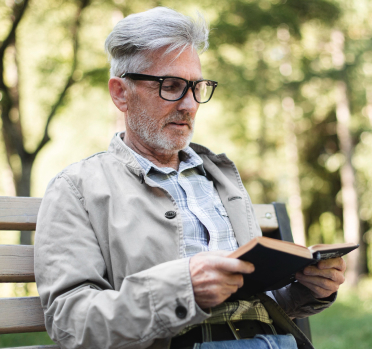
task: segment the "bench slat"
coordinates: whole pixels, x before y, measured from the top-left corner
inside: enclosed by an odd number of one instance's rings
[[[41,198],[23,197],[0,197],[0,230],[35,230],[36,224],[36,220],[41,201]]]
[[[16,347],[16,349],[57,349],[61,348],[57,345],[44,345],[40,346],[32,346],[20,347]],[[2,348],[5,349],[14,349],[14,347],[12,348]]]
[[[23,197],[0,197],[0,230],[35,230],[36,226],[36,221],[39,208],[41,202],[41,198]],[[253,205],[256,214],[260,225],[263,232],[268,232],[278,228],[278,224],[275,213],[274,206],[270,204],[260,204],[258,205]]]
[[[262,231],[262,232],[267,233],[272,231],[278,229],[278,223],[274,206],[271,204],[254,204],[253,207],[260,226]]]
[[[35,282],[34,269],[34,246],[26,245],[0,245],[0,282]]]
[[[20,333],[29,332],[39,332],[46,331],[44,323],[44,316],[41,305],[40,298],[38,297],[21,297],[17,298],[0,298],[0,314],[5,314],[0,317],[0,334]]]

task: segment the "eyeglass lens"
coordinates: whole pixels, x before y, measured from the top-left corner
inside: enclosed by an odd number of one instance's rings
[[[161,91],[161,97],[162,97],[168,100],[175,100],[179,99],[187,88],[187,82],[181,79],[175,78],[165,78],[162,84]],[[201,103],[205,102],[209,100],[213,91],[213,86],[212,82],[205,80],[207,81],[202,81],[198,82],[195,86],[195,97],[198,102]]]

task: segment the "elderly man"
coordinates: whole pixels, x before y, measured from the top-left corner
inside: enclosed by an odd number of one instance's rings
[[[326,261],[297,274],[297,282],[267,295],[263,294],[233,302],[227,300],[243,283],[242,274],[253,272],[254,266],[247,262],[226,258],[227,254],[261,233],[253,212],[252,205],[234,165],[224,154],[216,155],[204,147],[190,143],[199,104],[209,102],[218,83],[203,78],[198,54],[207,48],[208,30],[203,18],[195,21],[167,8],[156,8],[121,20],[106,40],[106,48],[112,58],[109,88],[113,102],[125,115],[126,131],[115,135],[107,152],[98,153],[66,168],[50,182],[40,209],[35,243],[36,277],[44,311],[47,332],[63,348],[283,348],[312,347],[288,317],[304,317],[318,312],[330,305],[339,286],[343,282],[344,262],[340,258]]]

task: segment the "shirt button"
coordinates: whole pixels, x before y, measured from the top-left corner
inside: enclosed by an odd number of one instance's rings
[[[177,317],[181,319],[184,319],[187,315],[187,309],[183,306],[179,305],[179,307],[178,305],[175,311]]]
[[[167,219],[171,219],[175,218],[177,214],[176,213],[175,211],[167,211],[165,214],[165,216]]]

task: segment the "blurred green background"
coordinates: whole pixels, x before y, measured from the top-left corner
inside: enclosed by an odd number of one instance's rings
[[[225,152],[237,165],[245,185],[254,203],[286,202],[290,215],[295,242],[307,245],[348,241],[360,243],[360,249],[348,256],[347,285],[342,286],[337,303],[330,309],[311,319],[314,341],[317,348],[372,348],[372,336],[368,325],[372,323],[372,228],[372,160],[372,2],[368,0],[194,0],[174,1],[82,0],[78,1],[52,0],[0,0],[0,183],[0,195],[42,196],[49,180],[66,166],[96,152],[106,150],[113,133],[123,129],[123,117],[112,104],[107,89],[109,63],[103,47],[106,36],[123,16],[158,6],[168,6],[193,17],[198,10],[210,21],[210,49],[201,56],[204,77],[220,82],[212,101],[199,109],[194,140],[207,146],[216,152]],[[0,336],[0,347],[41,343],[40,334]],[[38,294],[34,284],[28,285],[0,284],[0,297]],[[0,232],[0,244],[31,244],[34,236],[27,232]]]

